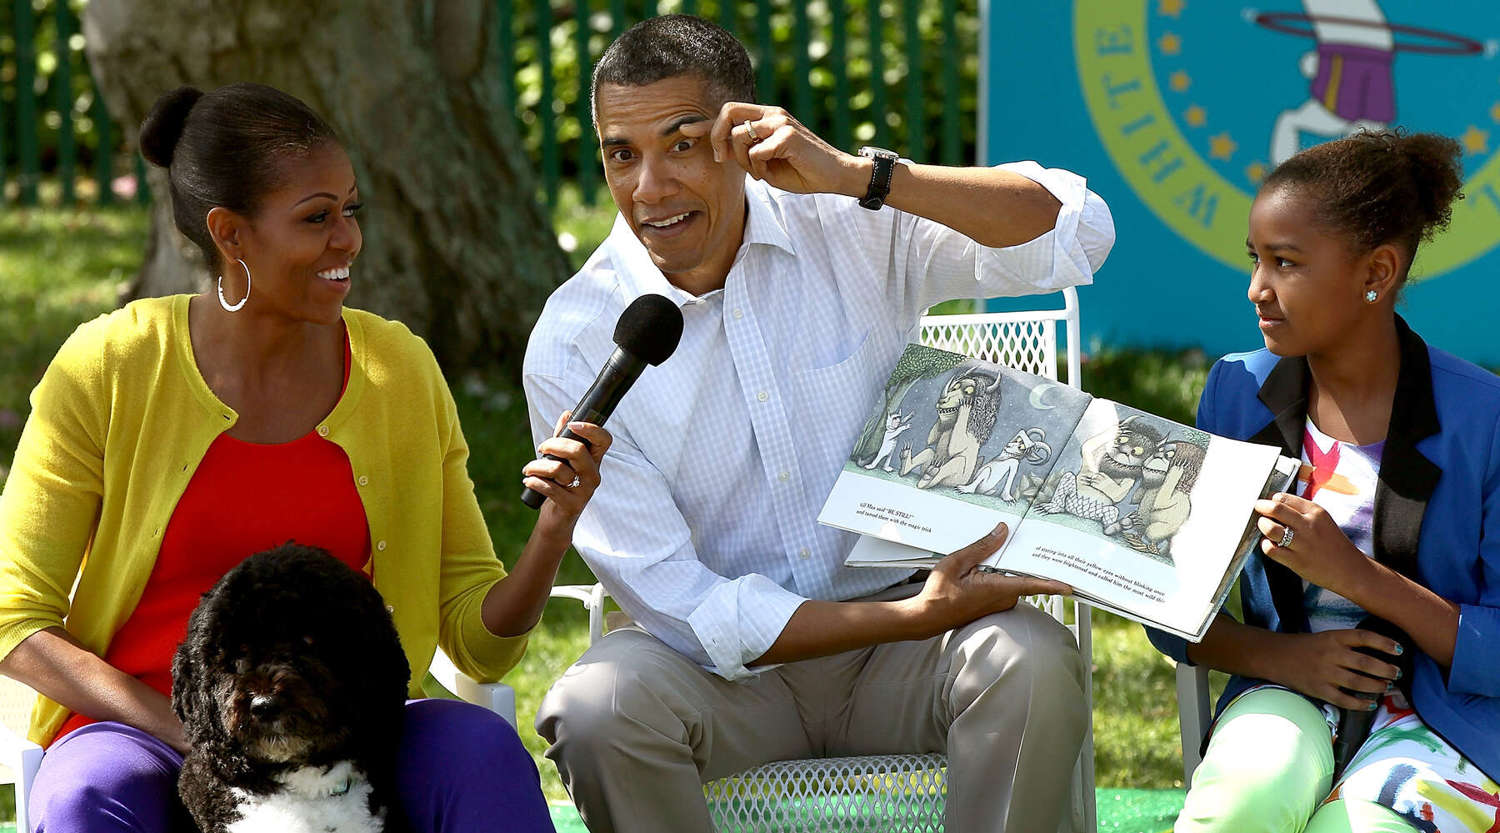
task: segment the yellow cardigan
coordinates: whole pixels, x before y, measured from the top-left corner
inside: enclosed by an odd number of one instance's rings
[[[168,520],[211,442],[238,419],[204,382],[192,355],[187,316],[189,295],[138,301],[79,327],[62,347],[31,396],[31,408],[0,503],[0,658],[37,630],[62,625],[85,647],[103,657],[114,634],[132,613],[152,570]],[[349,382],[341,399],[316,430],[347,452],[368,521],[374,584],[389,604],[413,674],[411,695],[420,696],[419,683],[439,643],[459,668],[481,680],[495,680],[513,666],[525,650],[526,637],[496,638],[481,623],[480,604],[490,586],[506,573],[496,557],[466,469],[468,451],[452,396],[428,347],[402,324],[348,308],[343,312],[352,354]],[[36,742],[48,743],[70,712],[39,696],[28,735]]]

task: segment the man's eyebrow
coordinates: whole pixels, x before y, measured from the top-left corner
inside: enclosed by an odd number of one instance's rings
[[[669,136],[677,132],[685,125],[697,123],[710,120],[707,116],[699,114],[695,114],[682,117],[676,120],[663,129],[661,133],[662,136]]]

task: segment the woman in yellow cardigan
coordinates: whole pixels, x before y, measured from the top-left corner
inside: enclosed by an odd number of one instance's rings
[[[207,93],[184,87],[159,99],[141,130],[146,158],[168,169],[175,222],[219,276],[215,293],[144,300],[83,325],[65,342],[37,388],[0,507],[0,670],[40,692],[30,736],[49,747],[31,796],[36,831],[190,831],[174,789],[184,732],[170,708],[170,658],[200,593],[243,557],[290,540],[319,547],[368,574],[390,609],[417,684],[439,645],[468,675],[493,681],[516,663],[540,614],[578,515],[592,494],[610,435],[594,425],[571,426],[593,446],[554,437],[540,449],[562,459],[533,461],[524,468],[525,484],[549,497],[513,573],[507,575],[494,552],[466,470],[468,453],[453,399],[427,346],[402,325],[342,306],[361,244],[358,192],[349,158],[327,125],[300,101],[269,87],[239,83]],[[482,709],[450,701],[417,701],[407,707],[400,778],[402,802],[415,830],[489,829],[502,817],[508,830],[551,830],[535,768],[509,724]]]

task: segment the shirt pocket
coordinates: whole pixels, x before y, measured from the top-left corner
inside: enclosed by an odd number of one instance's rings
[[[830,436],[846,450],[858,435],[895,360],[886,342],[895,340],[873,327],[854,340],[849,354],[831,364],[796,371],[791,374],[793,410],[802,416],[807,429]]]

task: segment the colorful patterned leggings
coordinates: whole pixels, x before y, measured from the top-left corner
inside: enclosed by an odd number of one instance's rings
[[[1204,760],[1196,771],[1174,833],[1225,831],[1246,833],[1412,833],[1416,828],[1400,815],[1377,803],[1356,799],[1339,799],[1323,804],[1330,791],[1334,766],[1331,733],[1323,713],[1306,698],[1284,689],[1266,688],[1250,691],[1235,700],[1217,721]]]

